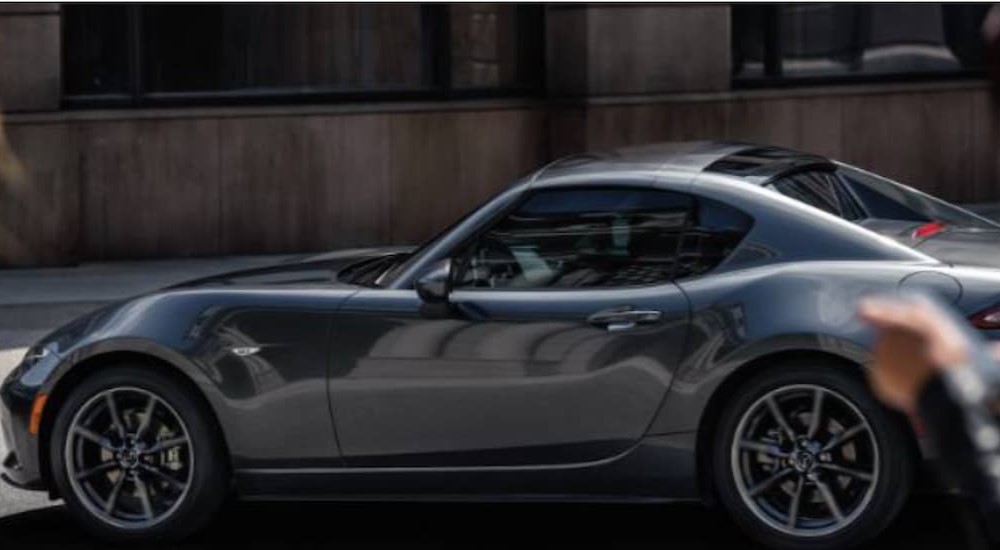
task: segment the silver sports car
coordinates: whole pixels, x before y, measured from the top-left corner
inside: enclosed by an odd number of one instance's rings
[[[909,421],[886,410],[872,397],[863,378],[871,336],[854,316],[858,297],[913,287],[938,292],[990,336],[1000,329],[1000,271],[944,263],[993,238],[999,229],[990,222],[857,169],[795,151],[728,143],[696,143],[642,147],[562,159],[524,177],[420,248],[349,250],[191,282],[116,303],[78,319],[39,341],[0,387],[5,481],[62,497],[72,514],[98,535],[118,539],[181,538],[207,523],[230,494],[247,499],[543,499],[641,502],[698,499],[721,506],[755,539],[782,549],[851,547],[876,535],[892,521],[909,493],[925,454]]]

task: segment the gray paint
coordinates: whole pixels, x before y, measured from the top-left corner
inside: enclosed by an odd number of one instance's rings
[[[816,351],[862,365],[870,335],[855,319],[852,306],[863,295],[895,292],[904,279],[915,285],[960,281],[959,307],[968,314],[1000,300],[1000,272],[965,267],[956,269],[869,231],[732,177],[701,172],[704,166],[741,146],[701,144],[663,150],[649,147],[592,158],[566,160],[514,184],[454,228],[418,251],[382,289],[360,288],[337,282],[336,272],[356,260],[400,251],[368,250],[334,254],[193,282],[108,306],[54,332],[38,344],[52,352],[34,364],[20,366],[1,388],[5,432],[20,465],[4,471],[10,481],[42,488],[38,439],[25,433],[31,401],[39,392],[51,394],[72,370],[114,352],[129,351],[155,357],[176,369],[200,388],[223,429],[242,494],[250,499],[294,496],[393,497],[418,494],[607,498],[691,498],[697,496],[696,443],[712,396],[735,371],[767,363],[767,356],[786,351]],[[624,289],[512,291],[464,290],[451,294],[451,308],[425,309],[413,289],[413,280],[535,188],[595,184],[644,186],[689,192],[731,204],[750,214],[756,221],[737,251],[711,274],[657,286]],[[664,312],[662,322],[614,334],[585,321],[593,313],[620,306]],[[259,353],[241,357],[230,352],[234,347],[260,347]]]

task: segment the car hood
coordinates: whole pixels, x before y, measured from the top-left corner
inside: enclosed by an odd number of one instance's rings
[[[346,267],[361,261],[394,255],[410,253],[414,247],[400,247],[379,247],[352,249],[292,258],[272,265],[223,273],[187,281],[168,287],[168,289],[182,289],[212,286],[247,286],[288,285],[337,282],[338,274]]]

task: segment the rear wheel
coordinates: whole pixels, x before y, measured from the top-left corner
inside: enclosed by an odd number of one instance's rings
[[[770,546],[786,548],[844,548],[857,545],[879,534],[895,517],[908,495],[912,470],[908,443],[898,421],[877,403],[863,383],[842,364],[798,365],[767,371],[747,383],[723,413],[713,452],[713,466],[720,498],[735,520],[753,537]]]
[[[74,389],[58,412],[50,446],[53,477],[71,513],[90,530],[103,537],[115,539],[176,539],[192,533],[212,517],[226,497],[229,484],[221,445],[205,410],[184,385],[151,369],[139,367],[116,367],[96,372]]]

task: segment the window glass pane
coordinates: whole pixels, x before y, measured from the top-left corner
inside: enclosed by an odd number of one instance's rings
[[[64,71],[65,87],[68,93],[78,95],[121,94],[129,92],[129,6],[120,4],[87,5],[83,4],[64,4],[62,14],[65,37],[64,46]]]
[[[766,186],[782,194],[834,215],[850,220],[861,218],[861,213],[849,195],[845,192],[835,174],[831,172],[806,172],[779,179]]]
[[[442,4],[276,3],[230,4],[191,3],[179,4],[107,5],[69,4],[64,9],[65,84],[67,96],[125,94],[141,99],[157,98],[157,94],[208,93],[246,97],[303,93],[426,92],[454,89],[481,90],[533,89],[541,83],[543,6],[507,4]]]
[[[425,85],[421,55],[423,35],[420,5],[305,4],[199,5],[164,4],[143,6],[144,70],[146,90],[153,92],[265,90],[301,90],[419,89]]]
[[[701,210],[693,197],[664,191],[589,189],[585,190],[547,190],[539,192],[483,236],[462,256],[456,286],[470,288],[542,288],[621,287],[654,284],[709,271],[729,255],[751,226],[747,216],[729,207],[704,201]]]
[[[899,74],[929,74],[955,72],[982,67],[982,43],[980,27],[990,5],[946,4],[868,4],[814,3],[810,4],[753,5],[743,6],[733,12],[734,73],[739,78],[779,77],[794,78]],[[763,61],[770,54],[780,63],[780,74],[766,74]],[[773,33],[770,47],[767,33]]]

